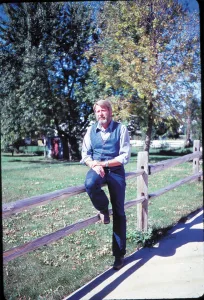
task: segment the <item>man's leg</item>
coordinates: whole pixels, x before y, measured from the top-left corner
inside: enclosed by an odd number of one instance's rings
[[[91,200],[94,207],[98,210],[102,212],[108,210],[108,206],[109,202],[108,198],[105,193],[101,188],[101,186],[104,182],[105,184],[105,177],[103,178],[94,171],[95,170],[90,169],[87,174],[86,176],[85,185],[86,191],[88,194]]]
[[[123,167],[121,168],[116,169],[112,172],[111,170],[109,174],[108,173],[107,181],[110,195],[110,199],[112,204],[113,214],[113,239],[112,246],[113,254],[116,258],[125,256],[126,250],[126,219],[124,207],[125,195],[125,189],[126,185],[125,180],[125,173]]]

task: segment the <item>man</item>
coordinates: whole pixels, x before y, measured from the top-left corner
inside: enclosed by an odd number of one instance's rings
[[[118,270],[124,266],[124,256],[126,252],[126,219],[124,207],[126,182],[125,181],[125,175],[124,164],[128,163],[130,155],[130,148],[129,135],[126,126],[112,120],[112,110],[111,103],[107,100],[100,100],[95,103],[93,107],[97,123],[89,127],[83,141],[82,150],[82,158],[81,162],[86,164],[90,169],[86,176],[85,184],[86,190],[95,208],[99,211],[99,215],[103,223],[106,224],[110,223],[109,211],[108,210],[109,201],[107,196],[101,188],[102,184],[107,183],[109,191],[113,214],[113,227],[112,250],[115,257],[113,268]]]

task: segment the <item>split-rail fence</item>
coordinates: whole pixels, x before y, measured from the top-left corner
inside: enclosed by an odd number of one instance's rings
[[[126,173],[126,180],[128,179],[137,177],[137,198],[129,201],[125,203],[125,209],[137,205],[137,229],[145,231],[148,229],[148,201],[176,188],[177,187],[188,182],[196,180],[201,180],[203,174],[199,166],[199,160],[202,156],[202,152],[200,150],[200,141],[194,141],[193,149],[193,153],[173,159],[164,160],[154,164],[148,164],[148,153],[145,151],[138,153],[137,164],[137,171]],[[3,260],[4,264],[18,257],[36,249],[42,246],[47,245],[90,225],[99,221],[98,214],[89,218],[65,227],[50,234],[48,234],[19,246],[6,250],[3,254]],[[12,215],[34,207],[44,205],[53,201],[71,197],[78,194],[86,192],[83,184],[79,186],[70,187],[42,195],[29,198],[10,203],[4,204],[2,210],[2,216],[5,218]],[[150,194],[148,192],[148,176],[182,163],[188,162],[189,161],[193,161],[193,175],[186,177]],[[111,214],[113,210],[109,209],[109,213]]]

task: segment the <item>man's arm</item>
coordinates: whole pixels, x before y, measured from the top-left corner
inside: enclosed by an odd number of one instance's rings
[[[81,163],[86,165],[91,168],[93,168],[97,165],[97,161],[93,160],[92,157],[92,151],[90,135],[91,130],[91,126],[89,127],[88,128],[86,134],[85,134],[82,146],[82,158],[80,162]]]
[[[92,161],[92,153],[91,142],[90,137],[91,127],[92,126],[88,127],[87,131],[84,137],[82,146],[82,150],[81,155],[82,153],[82,158],[80,162],[80,163],[85,164],[86,164],[87,161]]]
[[[130,139],[128,131],[126,126],[124,125],[122,125],[121,130],[120,142],[120,146],[119,155],[116,157],[114,158],[120,162],[124,165],[128,163],[130,158],[131,151],[130,144]]]

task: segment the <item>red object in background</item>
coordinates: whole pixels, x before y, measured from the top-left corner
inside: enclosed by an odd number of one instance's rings
[[[52,144],[52,151],[51,149],[52,153],[52,157],[58,159],[59,157],[59,143],[58,139],[53,139]]]

